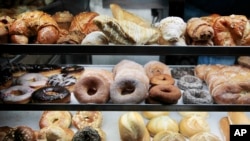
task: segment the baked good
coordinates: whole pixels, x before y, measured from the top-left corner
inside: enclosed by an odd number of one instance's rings
[[[150,79],[154,76],[162,74],[169,74],[171,77],[171,74],[169,66],[168,66],[165,64],[159,61],[153,61],[155,60],[147,62],[144,66],[145,71],[149,79]]]
[[[69,128],[71,124],[72,116],[70,112],[66,111],[44,111],[41,116],[39,121],[39,125],[40,129],[51,126],[59,126],[65,128]]]
[[[184,76],[180,78],[177,82],[177,86],[181,89],[183,90],[190,89],[202,89],[203,85],[202,80],[201,81],[198,77],[190,75],[184,75]]]
[[[150,141],[150,136],[146,127],[144,121],[143,117],[137,112],[127,112],[120,116],[119,121],[119,130],[121,141]]]
[[[240,56],[237,60],[240,65],[250,68],[250,56]]]
[[[162,131],[158,133],[153,137],[153,141],[165,141],[163,140],[170,141],[172,140],[177,141],[186,141],[186,138],[181,134],[177,132],[166,130],[167,131]]]
[[[60,86],[45,86],[36,90],[32,93],[32,97],[31,98],[33,103],[69,103],[71,100],[71,94],[69,90],[64,87]]]
[[[102,124],[103,117],[101,112],[99,111],[76,111],[78,112],[74,114],[72,118],[72,123],[77,129],[81,129],[85,127],[90,126],[96,128],[100,128]]]
[[[194,75],[194,69],[191,67],[173,67],[175,68],[171,68],[171,73],[172,77],[176,79],[180,79],[182,76],[187,75]]]
[[[205,80],[207,75],[208,75],[209,71],[214,70],[215,72],[221,68],[225,66],[221,65],[214,65],[200,64],[201,65],[197,65],[194,69],[194,75],[204,81]]]
[[[110,3],[110,7],[113,17],[118,20],[124,20],[128,21],[133,22],[143,27],[150,28],[151,26],[151,24],[147,21],[133,13],[130,12],[124,9],[117,4],[112,3],[111,5]]]
[[[9,28],[12,23],[12,22],[15,20],[7,15],[5,16],[0,16],[0,43],[8,43],[9,41]]]
[[[105,141],[106,139],[106,134],[99,128],[95,128],[91,126],[87,126],[83,128],[78,130],[74,135],[72,141],[84,141],[88,140],[95,141]]]
[[[107,70],[101,69],[87,69],[89,70],[85,70],[85,71],[81,77],[79,79],[75,85],[73,93],[78,101],[78,102],[83,103],[107,103],[110,98],[110,86],[113,82],[113,73]]]
[[[48,78],[39,73],[26,73],[21,76],[17,78],[16,83],[19,85],[25,85],[30,87],[36,89],[40,88],[46,85]]]
[[[162,115],[163,116],[158,116],[149,120],[146,126],[151,136],[153,137],[158,133],[162,131],[168,131],[179,132],[179,129],[177,121],[176,121],[172,118],[170,116]]]
[[[195,116],[195,115],[193,116],[183,117],[179,123],[180,133],[186,137],[188,137],[188,138],[200,132],[206,132],[210,131],[210,127],[206,119],[200,116]]]
[[[184,105],[185,104],[213,104],[213,99],[209,92],[210,91],[198,89],[188,89],[184,90],[184,91],[182,95]]]
[[[110,89],[110,97],[112,102],[115,103],[134,103],[132,104],[140,103],[145,99],[148,93],[149,84],[149,80],[144,70],[143,66],[133,61],[129,60],[122,60],[114,66],[113,71],[112,69],[114,76],[114,82],[111,84]]]
[[[68,74],[73,76],[78,80],[82,74],[83,74],[85,69],[84,66],[76,65],[70,65],[63,67],[61,71],[61,73]]]
[[[48,80],[47,84],[51,86],[59,86],[64,87],[70,91],[71,92],[73,91],[75,84],[77,81],[77,80],[73,75],[67,74],[61,74],[63,73],[59,74],[53,75],[48,78]]]
[[[103,32],[99,31],[94,31],[90,33],[86,35],[86,36],[81,42],[81,44],[86,45],[107,45],[109,44],[109,40],[105,34]]]
[[[38,131],[37,140],[55,140],[68,141],[72,141],[74,134],[74,132],[69,128],[67,128],[55,125],[50,125],[52,126],[45,127],[41,129]]]
[[[161,33],[161,39],[165,41],[159,41],[160,44],[165,44],[167,42],[174,43],[178,42],[182,39],[185,39],[186,27],[186,23],[182,18],[173,16],[168,16],[170,17],[163,18],[159,23],[157,26],[159,29]]]
[[[159,75],[153,76],[150,80],[150,84],[153,85],[174,85],[175,81],[171,75],[167,74],[161,74]]]
[[[151,119],[155,117],[161,116],[164,115],[169,115],[169,112],[165,111],[164,112],[162,111],[143,111],[142,113],[143,117],[144,117],[150,120]]]
[[[210,132],[200,132],[196,134],[195,134],[188,139],[191,141],[221,141],[219,137],[216,135]]]
[[[185,111],[179,111],[181,112],[177,112],[182,116],[184,117],[195,116],[200,116],[204,118],[207,118],[209,116],[208,112],[199,112]]]
[[[36,36],[36,41],[34,42],[41,44],[51,44],[56,43],[59,37],[59,29],[58,25],[54,19],[50,15],[46,13],[41,11],[35,10],[36,11],[31,11],[25,12],[19,15],[18,16],[16,20],[11,24],[9,32],[11,37],[11,41],[14,43],[22,44],[26,44],[30,42],[32,42],[28,39],[33,36]],[[22,43],[23,39],[27,40],[23,42]],[[20,37],[21,41],[19,39]]]
[[[20,126],[16,127],[14,134],[15,141],[16,140],[20,140],[31,141],[35,141],[36,139],[35,133],[33,129],[27,126]]]
[[[14,133],[16,128],[15,128],[8,126],[1,126],[0,129],[0,140],[3,140],[1,141],[6,140],[14,140]]]
[[[228,117],[222,117],[219,121],[220,133],[221,131],[222,136],[225,141],[230,141],[230,124],[228,120]]]
[[[117,44],[128,45],[138,45],[151,44],[156,43],[160,35],[159,31],[157,29],[150,27],[152,28],[146,28],[139,25],[133,22],[125,20],[117,20],[114,18],[108,16],[102,15],[100,15],[94,18],[94,22],[99,28],[110,40],[110,42]]]
[[[181,97],[181,93],[180,89],[173,85],[156,85],[152,87],[151,87],[149,91],[149,96],[147,96],[153,99],[158,101],[163,104],[176,104]]]
[[[245,112],[228,112],[228,120],[230,124],[237,124],[235,125],[239,124],[243,124],[247,125],[250,124],[250,120],[246,114]]]
[[[31,98],[32,94],[35,90],[31,88],[28,86],[14,85],[16,86],[12,86],[1,91],[0,95],[0,99],[3,103],[10,104],[26,104],[30,102],[31,100]]]
[[[71,22],[72,21],[74,16],[68,11],[59,11],[52,15],[52,19],[53,17],[54,19],[57,23],[59,27],[59,28],[67,30],[69,29]]]
[[[0,72],[0,90],[2,90],[8,88],[12,85],[13,74],[8,70],[10,69],[5,69],[1,71]]]

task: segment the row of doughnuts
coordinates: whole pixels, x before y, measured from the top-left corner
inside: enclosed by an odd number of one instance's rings
[[[51,16],[49,14],[42,11],[31,11],[22,13],[14,19],[6,16],[1,17],[0,28],[4,33],[0,38],[3,38],[7,36],[6,40],[1,40],[1,42],[10,42],[22,44],[32,43],[49,44],[59,43],[80,44],[107,44],[111,43],[116,44],[134,45],[136,44],[145,45],[149,44],[172,45],[215,45],[226,46],[249,45],[249,34],[250,32],[248,28],[249,22],[246,16],[242,15],[236,15],[222,16],[215,14],[203,17],[193,17],[186,22],[180,17],[168,17],[164,18],[153,26],[147,21],[133,13],[126,10],[116,4],[110,4],[110,9],[112,13],[112,16],[102,15],[97,12],[81,12],[77,15],[73,15],[67,11],[60,11]],[[35,36],[35,41],[31,40]]]

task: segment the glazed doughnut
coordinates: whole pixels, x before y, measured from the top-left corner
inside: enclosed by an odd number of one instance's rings
[[[78,79],[82,74],[84,72],[85,68],[82,66],[77,65],[73,65],[71,66],[67,66],[63,68],[62,67],[61,73],[69,74],[72,75]]]
[[[34,91],[35,90],[27,86],[25,86],[16,85],[11,87],[10,87],[1,91],[0,96],[1,101],[3,101],[3,103],[12,104],[26,104],[30,102],[32,94]]]
[[[211,70],[215,70],[216,71],[222,68],[223,67],[225,66],[223,65],[208,65],[202,64],[204,65],[197,65],[194,69],[194,75],[204,81],[208,72]]]
[[[181,97],[181,93],[180,89],[173,85],[155,85],[157,86],[153,86],[149,91],[149,97],[150,97],[161,102],[161,103],[168,104],[176,104]]]
[[[150,61],[144,65],[144,67],[146,74],[150,80],[153,76],[154,76],[162,74],[169,74],[171,76],[170,68],[165,64],[161,62],[157,61]]]
[[[67,128],[55,125],[50,125],[52,126],[45,127],[40,130],[39,131],[37,136],[37,140],[42,141],[42,140],[45,141],[72,141],[74,134],[74,132],[69,128]]]
[[[189,138],[190,137],[200,132],[206,132],[210,131],[210,127],[206,119],[200,116],[195,116],[195,115],[193,116],[183,117],[179,123],[180,133],[184,135],[184,136]]]
[[[190,67],[179,67],[181,68],[176,67],[171,69],[171,73],[172,77],[176,79],[180,79],[182,76],[187,75],[194,75],[194,69]]]
[[[190,75],[186,75],[182,77],[177,81],[177,85],[180,89],[184,90],[189,89],[201,89],[203,86],[202,80],[197,77]]]
[[[92,141],[105,141],[106,139],[106,134],[99,128],[95,128],[91,126],[87,126],[83,128],[78,130],[74,135],[72,141],[89,141],[87,140]]]
[[[0,129],[0,140],[2,141],[6,140],[6,141],[10,140],[8,141],[13,141],[14,140],[14,136],[15,130],[17,128],[13,128],[8,126],[1,126]]]
[[[48,82],[47,83],[52,86],[61,86],[66,88],[70,91],[73,91],[74,86],[77,80],[75,77],[69,74],[55,74],[57,75],[53,75],[48,78]]]
[[[42,115],[39,121],[39,126],[41,129],[47,127],[51,126],[52,125],[58,126],[66,128],[69,128],[71,124],[72,116],[70,112],[66,111],[44,111],[42,114]]]
[[[150,84],[153,85],[161,85],[159,84],[166,85],[174,85],[175,81],[172,77],[171,75],[167,74],[161,74],[153,76],[150,80]]]
[[[200,132],[196,134],[195,134],[188,139],[191,141],[221,141],[221,139],[216,135],[210,132]]]
[[[186,138],[181,134],[177,132],[167,130],[165,131],[161,131],[156,134],[153,138],[153,141],[170,141],[174,139],[174,141],[186,141]]]
[[[164,112],[162,111],[163,112],[157,111],[143,111],[142,114],[145,118],[149,119],[149,120],[155,117],[161,116],[164,115],[169,115],[169,112],[165,111]]]
[[[153,118],[150,120],[148,122],[146,126],[151,136],[153,137],[158,133],[162,131],[166,131],[166,130],[175,132],[179,132],[179,129],[177,121],[176,121],[170,117],[165,115],[164,116],[160,116]]]
[[[37,88],[36,89],[46,85],[48,78],[42,75],[43,74],[35,73],[26,73],[24,74],[18,78],[17,79],[17,84],[22,85],[26,85],[33,88]]]
[[[37,103],[69,103],[71,99],[71,95],[70,91],[63,87],[59,86],[47,86],[40,88],[36,90],[32,93],[32,102]]]
[[[213,104],[213,99],[209,92],[210,91],[198,89],[186,89],[185,91],[184,89],[183,96],[183,103],[186,104]]]
[[[83,74],[79,79],[75,85],[73,93],[78,101],[78,102],[83,103],[107,103],[110,98],[110,85],[113,81],[113,76],[112,72],[106,70],[88,69],[89,70],[85,70],[85,71]]]
[[[15,140],[24,141],[35,141],[36,139],[35,132],[30,127],[26,126],[18,126],[15,131],[14,133],[15,139]]]
[[[101,112],[99,111],[78,111],[77,113],[73,115],[72,119],[72,123],[77,129],[81,129],[88,126],[91,126],[95,128],[100,128],[102,123],[103,117]]]

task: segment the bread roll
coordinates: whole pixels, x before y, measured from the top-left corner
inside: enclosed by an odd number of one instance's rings
[[[226,141],[230,141],[230,133],[229,124],[230,126],[229,122],[228,117],[222,117],[219,122],[219,124],[220,130],[224,140]]]
[[[181,134],[177,132],[169,131],[162,131],[158,133],[153,137],[153,141],[186,141],[186,138]]]
[[[196,134],[195,134],[188,139],[191,141],[221,141],[219,137],[214,134],[210,132],[200,132]]]
[[[249,119],[245,112],[228,112],[228,119],[230,124],[250,124],[250,120]]]
[[[157,111],[143,111],[142,114],[145,118],[149,119],[149,120],[155,117],[161,116],[164,115],[169,115],[169,112],[165,111],[164,112],[162,111],[163,112]]]
[[[123,114],[119,119],[119,130],[121,141],[150,141],[150,137],[145,125],[144,121],[141,115],[137,112],[130,112]]]

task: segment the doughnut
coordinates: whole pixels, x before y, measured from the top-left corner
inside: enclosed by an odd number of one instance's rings
[[[200,132],[208,132],[210,131],[210,127],[206,119],[200,116],[195,116],[195,115],[193,116],[183,117],[180,121],[179,123],[180,133],[186,137],[188,137],[188,138]]]
[[[175,81],[172,77],[171,75],[167,74],[161,74],[159,75],[153,76],[150,80],[150,84],[153,85],[160,85],[158,84],[167,85],[174,85]]]
[[[104,70],[98,70],[94,69],[92,70],[88,69],[90,70],[86,70],[83,74],[79,79],[75,85],[73,92],[78,102],[83,103],[107,103],[110,98],[110,84],[112,83],[113,79],[113,75],[110,71]]]
[[[25,104],[30,102],[32,94],[34,91],[35,90],[27,86],[15,85],[1,91],[0,96],[1,101],[3,101],[3,103],[12,104]]]
[[[5,67],[12,73],[13,77],[13,78],[17,78],[26,73],[27,73],[27,65],[26,65],[19,63],[10,63],[12,64],[9,64],[9,66]]]
[[[6,141],[4,140],[9,141],[13,141],[14,140],[14,136],[15,130],[17,128],[13,128],[8,126],[1,126],[0,129],[0,140],[2,141]]]
[[[106,140],[106,136],[104,132],[99,128],[95,128],[91,126],[87,126],[83,128],[78,130],[74,135],[72,141],[104,141]]]
[[[176,86],[172,85],[155,85],[157,86],[153,86],[149,91],[149,97],[150,97],[158,101],[159,101],[164,104],[176,104],[181,97],[181,93],[180,88],[179,90]]]
[[[71,99],[71,96],[70,91],[63,87],[59,86],[47,86],[40,88],[36,90],[32,93],[32,102],[37,103],[69,103]]]
[[[57,74],[53,75],[48,78],[48,82],[47,83],[52,86],[61,86],[66,88],[70,91],[73,91],[74,86],[77,80],[75,77],[69,74]]]
[[[213,104],[213,99],[209,92],[210,91],[198,89],[186,89],[185,91],[184,89],[183,96],[183,103],[186,104]]]
[[[153,141],[172,141],[170,140],[179,141],[186,141],[186,138],[181,134],[180,133],[167,130],[165,131],[161,131],[156,134],[153,138]]]
[[[171,69],[171,73],[172,77],[176,79],[180,79],[182,76],[187,75],[194,75],[194,68],[188,67],[176,67]]]
[[[169,115],[169,112],[165,111],[164,112],[162,111],[143,111],[142,114],[145,118],[149,119],[149,120],[155,117],[161,116],[164,115]]]
[[[216,135],[210,132],[200,132],[196,134],[195,134],[189,138],[189,141],[221,141],[221,139]]]
[[[26,85],[36,89],[46,85],[48,78],[42,75],[43,74],[35,73],[26,73],[22,75],[23,76],[18,77],[16,83],[20,85]]]
[[[40,141],[72,141],[74,134],[74,132],[69,128],[67,128],[55,125],[50,125],[52,126],[45,127],[41,129],[38,131],[37,140]]]
[[[3,69],[5,70],[0,71],[0,90],[8,88],[12,85],[12,80],[13,76],[11,72],[7,69]]]
[[[29,66],[28,71],[28,72],[33,73],[39,73],[46,77],[48,77],[52,75],[59,74],[61,71],[61,67],[59,65],[49,64],[40,64],[38,65],[33,65]]]
[[[165,64],[161,62],[157,61],[150,61],[144,65],[144,67],[146,74],[150,80],[153,76],[154,76],[162,74],[167,74],[171,76],[171,72],[169,67]]]
[[[184,76],[180,78],[177,82],[177,86],[181,89],[183,90],[190,89],[202,89],[203,85],[203,84],[202,80],[195,76],[189,75],[184,75]]]
[[[237,61],[239,64],[248,68],[250,68],[250,56],[240,56],[237,60]]]
[[[100,128],[102,123],[103,117],[101,112],[99,111],[77,111],[77,113],[73,115],[72,119],[72,123],[77,129],[81,129],[85,127],[90,126],[97,128]]]
[[[35,132],[30,127],[26,126],[18,126],[15,131],[14,133],[15,139],[15,140],[22,141],[35,141],[36,139]]]
[[[166,131],[166,130],[175,132],[179,132],[179,129],[177,121],[176,121],[169,116],[163,115],[164,116],[160,116],[150,119],[152,120],[149,120],[146,126],[151,136],[153,137],[158,133],[162,131]]]
[[[69,74],[72,75],[78,79],[82,74],[84,72],[85,68],[82,66],[77,65],[73,65],[71,66],[67,66],[62,68],[61,73]]]
[[[41,129],[47,127],[51,126],[52,125],[58,126],[66,128],[69,128],[71,124],[72,118],[72,116],[70,112],[66,111],[44,111],[41,116],[41,117],[39,121],[39,126]]]

